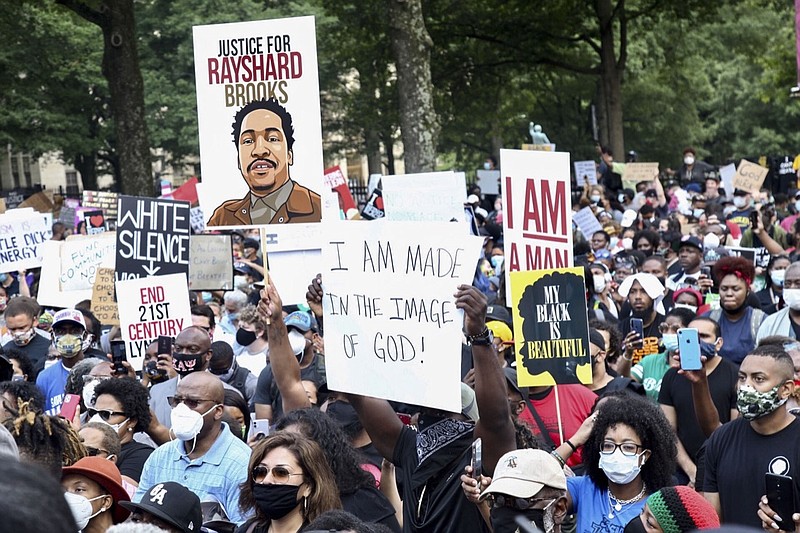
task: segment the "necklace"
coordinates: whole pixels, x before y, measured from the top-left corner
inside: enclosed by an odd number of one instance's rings
[[[643,497],[646,491],[646,486],[644,483],[641,490],[637,495],[630,499],[626,500],[619,499],[614,496],[609,487],[607,496],[608,496],[609,510],[608,519],[614,519],[614,510],[618,513],[623,510],[623,506],[637,502]],[[615,503],[612,504],[612,498]]]

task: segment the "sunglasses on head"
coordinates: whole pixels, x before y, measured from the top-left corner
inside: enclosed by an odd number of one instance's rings
[[[90,418],[96,415],[100,415],[101,419],[107,422],[113,416],[119,415],[120,416],[126,416],[125,412],[121,412],[110,410],[100,410],[92,408],[87,408],[87,414],[89,418]]]

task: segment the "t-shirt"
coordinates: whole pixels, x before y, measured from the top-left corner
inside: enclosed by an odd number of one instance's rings
[[[660,404],[674,407],[677,415],[677,435],[693,462],[696,462],[696,457],[699,450],[706,438],[698,422],[694,407],[691,383],[685,376],[678,374],[678,368],[671,368],[664,376],[658,400]],[[718,365],[708,376],[708,384],[713,402],[718,412],[721,423],[730,422],[730,411],[736,408],[736,388],[738,380],[738,368],[727,360],[721,359]]]
[[[31,361],[33,367],[43,366],[42,362],[46,357],[51,344],[50,340],[41,335],[36,334],[27,345],[21,346],[16,345],[12,340],[3,346],[4,349],[12,348],[20,351],[26,354]]]
[[[601,491],[591,480],[588,476],[567,477],[567,489],[572,500],[573,510],[577,518],[576,533],[622,533],[628,522],[639,515],[647,500],[646,494],[638,501],[630,504],[624,505],[620,511],[612,510],[607,489]]]
[[[394,532],[398,533],[402,531],[397,520],[394,508],[384,495],[375,487],[369,487],[361,488],[354,492],[349,494],[340,494],[343,510],[354,515],[363,521],[369,523],[379,523],[384,525]]]
[[[43,394],[45,399],[44,412],[49,415],[56,416],[59,414],[64,397],[66,381],[70,371],[63,364],[59,362],[43,370],[38,376],[36,380],[36,384]]]
[[[273,411],[273,418],[272,423],[278,420],[283,414],[281,395],[276,383],[275,383],[271,365],[267,365],[261,372],[258,378],[258,382],[254,398],[254,403],[271,406]],[[306,381],[312,381],[319,386],[325,381],[319,372],[316,363],[310,365],[300,370],[301,380]]]
[[[751,325],[753,318],[754,308],[747,306],[744,315],[736,321],[729,320],[724,312],[720,313],[718,322],[720,327],[721,332],[720,337],[724,338],[724,343],[718,354],[737,365],[741,364],[742,360],[755,348],[755,339]],[[758,325],[762,322],[766,315],[761,314],[761,319]],[[703,314],[704,318],[710,316],[711,312]],[[758,327],[754,328],[757,332]]]
[[[739,418],[722,426],[713,433],[706,445],[704,491],[719,494],[722,522],[745,525],[760,529],[761,522],[757,515],[759,499],[766,493],[765,474],[769,472],[793,477],[794,490],[794,510],[800,510],[800,445],[800,420],[795,419],[786,428],[772,435],[762,435],[756,432],[747,420]]]
[[[643,358],[650,355],[659,353],[659,344],[661,337],[659,330],[660,324],[664,322],[665,316],[656,312],[655,318],[651,324],[643,327],[643,334],[642,347],[633,351],[632,362],[635,365]],[[630,331],[630,320],[621,321],[621,334],[623,339],[627,336]]]
[[[574,384],[558,385],[558,395],[561,418],[561,422],[564,439],[570,438],[580,427],[584,421],[588,417],[597,398],[596,394],[583,385]],[[556,447],[562,442],[559,436],[559,426],[557,414],[556,396],[554,388],[550,388],[544,397],[537,399],[534,394],[530,394],[530,402],[540,416],[549,435]],[[520,418],[528,423],[535,434],[540,435],[541,431],[533,416],[529,413],[529,408],[526,404],[526,409],[520,414]],[[581,447],[578,452],[574,453],[567,462],[569,466],[582,464]]]
[[[736,210],[732,212],[726,219],[727,222],[732,222],[739,226],[742,232],[751,227],[750,219],[750,215],[753,210],[749,208],[742,210]]]
[[[644,386],[647,397],[653,401],[658,403],[658,396],[662,386],[662,379],[670,367],[668,363],[666,352],[661,353],[652,354],[645,357],[631,369],[631,376]]]
[[[142,470],[147,459],[154,449],[149,446],[136,441],[131,441],[122,445],[116,463],[121,475],[129,477],[139,483]]]

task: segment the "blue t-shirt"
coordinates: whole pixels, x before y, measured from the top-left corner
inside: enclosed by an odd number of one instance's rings
[[[729,320],[723,311],[720,316],[718,321],[721,333],[720,337],[724,338],[724,343],[722,347],[719,351],[719,355],[737,365],[741,364],[743,360],[755,347],[756,342],[753,333],[753,328],[751,323],[754,319],[753,314],[755,309],[747,305],[744,315],[738,321],[734,322]],[[702,315],[705,317],[711,317],[711,311]],[[766,315],[761,315],[762,322]],[[759,323],[755,329],[758,330]]]
[[[47,415],[55,416],[59,414],[64,395],[66,382],[69,371],[61,362],[59,362],[41,371],[37,378],[36,383],[37,387],[42,391],[45,399],[44,411]]]
[[[622,533],[625,527],[631,520],[639,515],[647,500],[647,494],[636,502],[624,505],[620,511],[612,510],[609,500],[608,490],[599,490],[587,475],[567,478],[567,489],[572,500],[573,510],[577,518],[576,533]]]

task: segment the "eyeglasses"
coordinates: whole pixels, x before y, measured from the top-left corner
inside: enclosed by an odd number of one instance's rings
[[[621,451],[624,456],[636,456],[639,449],[644,449],[644,446],[629,442],[618,444],[612,441],[603,441],[601,449],[601,453],[609,455],[615,452],[618,447]]]
[[[84,375],[82,378],[85,384],[91,382],[96,381],[98,382],[106,380],[112,378],[109,376],[98,376]]]
[[[85,446],[88,456],[92,457],[97,456],[101,453],[107,455],[108,457],[109,453],[107,450],[95,448],[93,447]]]
[[[178,396],[168,396],[167,400],[169,404],[172,408],[176,408],[179,404],[183,403],[191,409],[196,409],[202,402],[213,401],[208,399],[196,399],[186,398]]]
[[[256,465],[252,471],[252,478],[254,482],[259,484],[263,483],[271,472],[273,480],[277,484],[286,484],[292,476],[303,476],[304,474],[291,473],[285,466],[275,466],[271,468],[261,465]]]
[[[112,416],[126,416],[127,413],[110,410],[100,410],[92,408],[87,408],[87,414],[90,418],[96,415],[100,416],[102,420],[108,422]]]
[[[658,331],[663,334],[666,333],[677,333],[678,330],[681,329],[681,326],[676,326],[665,323],[663,323],[658,326]]]
[[[493,508],[498,508],[507,507],[517,510],[524,511],[533,508],[538,502],[549,502],[548,506],[555,500],[551,498],[521,498],[513,497],[502,494],[492,494],[488,497]]]

